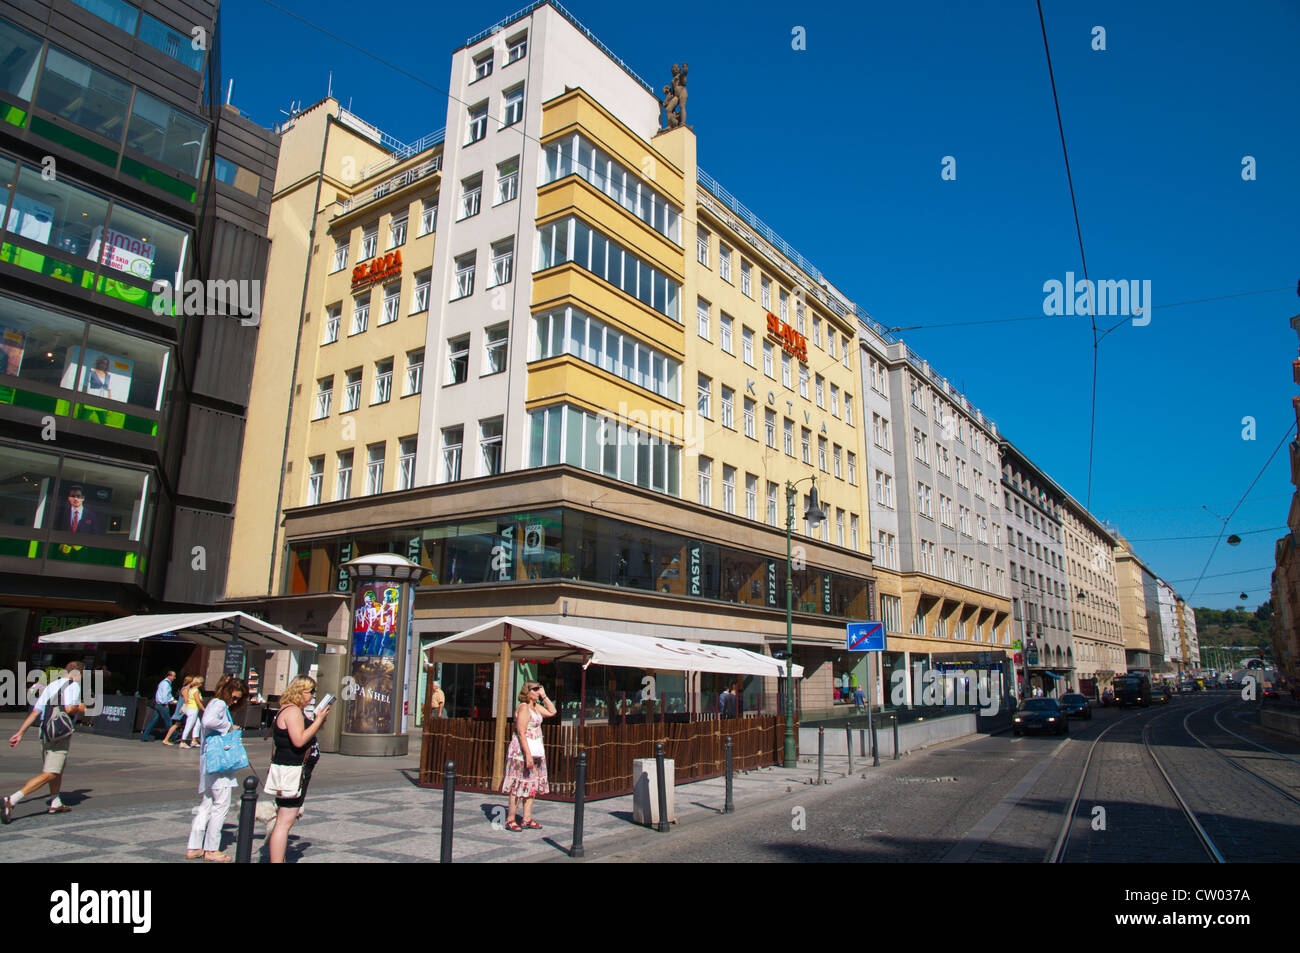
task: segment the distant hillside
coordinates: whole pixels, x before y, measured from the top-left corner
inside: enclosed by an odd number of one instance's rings
[[[1194,608],[1199,643],[1202,647],[1231,645],[1238,646],[1258,646],[1263,652],[1270,646],[1270,633],[1272,617],[1272,605],[1269,601],[1253,612],[1238,610],[1221,610],[1205,608]]]

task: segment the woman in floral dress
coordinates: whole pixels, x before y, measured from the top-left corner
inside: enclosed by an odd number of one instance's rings
[[[543,827],[531,818],[533,797],[549,792],[541,729],[542,719],[556,715],[556,709],[546,695],[544,688],[537,681],[526,681],[518,696],[520,702],[515,713],[515,730],[509,747],[502,791],[509,795],[509,811],[506,829],[515,832]],[[518,820],[517,809],[522,800],[522,826]]]

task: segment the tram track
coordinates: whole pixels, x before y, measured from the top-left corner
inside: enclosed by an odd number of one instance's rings
[[[1237,758],[1227,755],[1219,746],[1208,743],[1193,731],[1188,723],[1193,715],[1203,713],[1205,707],[1188,713],[1183,720],[1183,728],[1193,740],[1231,766],[1294,805],[1300,808],[1300,797],[1296,796],[1257,771],[1246,766]],[[1213,722],[1220,730],[1262,750],[1300,766],[1300,760],[1254,741],[1226,727],[1220,719],[1225,708],[1221,708],[1213,714]]]

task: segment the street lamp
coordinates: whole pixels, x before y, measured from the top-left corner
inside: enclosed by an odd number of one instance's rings
[[[804,518],[812,528],[819,526],[826,514],[819,508],[814,476],[786,483],[787,505],[786,534],[787,540],[786,591],[786,632],[787,636],[786,655],[786,723],[784,753],[784,768],[797,768],[793,713],[794,702],[793,681],[792,609],[793,590],[792,571],[792,536],[795,514],[794,504],[797,486],[806,480],[811,480],[810,501]]]

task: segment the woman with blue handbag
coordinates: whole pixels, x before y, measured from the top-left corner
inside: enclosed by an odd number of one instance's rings
[[[186,854],[188,861],[202,857],[205,861],[225,863],[234,859],[220,851],[222,828],[231,803],[232,791],[238,784],[237,771],[250,765],[242,740],[242,730],[235,727],[230,713],[241,708],[248,693],[244,680],[232,678],[219,687],[214,698],[208,703],[202,718],[202,747],[199,758],[199,791],[204,797],[196,811]]]

